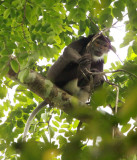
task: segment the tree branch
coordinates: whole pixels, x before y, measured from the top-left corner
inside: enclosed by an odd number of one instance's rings
[[[16,73],[10,68],[9,72],[8,73],[8,77],[13,80],[16,81],[22,85],[23,85],[42,98],[50,105],[53,107],[56,107],[62,110],[73,117],[78,119],[83,122],[89,122],[92,120],[97,118],[98,116],[98,119],[103,119],[107,121],[107,119],[111,119],[114,124],[115,121],[115,117],[106,113],[107,114],[104,114],[98,111],[92,110],[91,106],[88,105],[79,101],[78,100],[78,99],[70,95],[64,91],[58,88],[52,83],[44,77],[42,76],[38,73],[32,70],[29,74],[24,83],[21,83],[19,79],[18,78],[18,73]],[[107,117],[109,118],[106,118]]]
[[[124,72],[137,79],[137,76],[134,74],[130,72],[123,69],[119,69],[117,70],[116,70],[108,72],[91,72],[87,70],[86,71],[92,75],[96,75],[100,74],[101,75],[105,75],[109,73],[123,72]]]

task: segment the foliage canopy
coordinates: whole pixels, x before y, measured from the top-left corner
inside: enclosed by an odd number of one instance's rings
[[[131,160],[136,159],[137,137],[137,133],[136,129],[137,123],[136,119],[137,115],[137,77],[137,0],[58,0],[0,0],[0,97],[1,101],[0,110],[0,159],[8,159],[13,160],[17,159],[28,160],[43,160],[60,159],[60,154],[62,160],[92,160],[90,159],[105,160],[109,159],[114,160],[120,159],[123,160]],[[127,13],[129,20],[124,22],[126,30],[125,36],[122,44],[118,44],[122,47],[129,46],[126,58],[122,65],[120,62],[113,63],[109,71],[121,69],[126,72],[116,72],[107,77],[111,84],[105,83],[103,88],[94,92],[92,96],[91,104],[95,117],[88,123],[84,123],[80,126],[79,120],[57,108],[52,108],[48,106],[41,110],[32,123],[29,133],[30,133],[28,143],[22,143],[21,140],[23,129],[29,115],[45,95],[40,96],[30,88],[20,84],[26,84],[29,79],[31,71],[33,70],[39,73],[43,76],[46,76],[46,71],[50,65],[49,60],[55,61],[58,57],[62,49],[80,36],[96,33],[101,30],[107,27],[108,31],[103,34],[109,35],[109,29],[116,20],[121,21],[123,20],[125,13]],[[118,101],[118,113],[115,115],[101,114],[104,116],[99,116],[97,110],[98,106],[111,106],[112,110],[115,109],[116,101],[117,89],[119,89]],[[124,133],[131,129],[126,137],[115,133],[118,137],[112,137],[112,130],[117,131],[113,129],[117,123],[122,125],[121,133]],[[131,117],[135,120],[134,128],[128,123]],[[38,61],[45,59],[45,65],[40,66]],[[88,145],[88,140],[93,141],[93,145]],[[9,93],[12,88],[13,92]],[[14,73],[11,73],[11,68]]]

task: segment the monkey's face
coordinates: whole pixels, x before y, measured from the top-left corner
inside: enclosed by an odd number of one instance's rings
[[[110,48],[110,43],[105,41],[98,38],[99,39],[97,39],[94,41],[92,43],[91,48],[90,46],[91,54],[92,54],[99,57],[103,55],[104,53],[108,53],[108,52]]]

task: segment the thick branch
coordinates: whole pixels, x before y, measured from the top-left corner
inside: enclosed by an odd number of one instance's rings
[[[73,117],[78,119],[82,121],[83,122],[88,122],[92,120],[92,119],[96,119],[98,116],[98,119],[104,119],[108,120],[108,119],[112,120],[112,123],[114,123],[114,117],[106,113],[105,115],[103,112],[103,114],[98,111],[93,111],[91,107],[83,103],[78,101],[76,98],[71,96],[64,91],[58,88],[52,83],[44,77],[42,76],[38,73],[32,70],[26,79],[24,83],[21,83],[17,77],[19,76],[17,75],[19,74],[15,73],[11,68],[8,74],[8,77],[15,81],[16,81],[21,84],[24,85],[33,92],[42,98],[49,104],[53,107],[56,107],[62,110]]]

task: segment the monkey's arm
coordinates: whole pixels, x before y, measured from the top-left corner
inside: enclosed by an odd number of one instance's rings
[[[55,81],[58,76],[70,62],[78,63],[78,61],[81,57],[81,55],[74,49],[70,47],[66,47],[62,56],[59,57],[59,58],[52,66],[48,71],[47,74],[47,78],[51,80],[53,82]]]
[[[55,82],[57,77],[59,76],[67,65],[71,62],[78,63],[78,61],[81,57],[82,52],[83,50],[86,46],[89,40],[90,39],[91,39],[91,36],[89,36],[89,38],[82,38],[73,42],[66,47],[64,51],[62,56],[59,57],[59,58],[53,65],[49,70],[47,74],[47,78],[48,78],[53,82]]]

